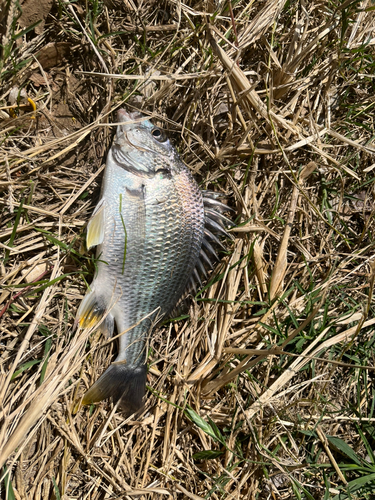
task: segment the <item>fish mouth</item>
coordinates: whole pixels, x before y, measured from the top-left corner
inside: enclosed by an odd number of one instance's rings
[[[121,129],[121,135],[126,144],[131,147],[135,148],[139,151],[141,151],[153,153],[154,151],[144,145],[140,145],[139,143],[132,142],[129,136],[129,132],[134,128],[141,122],[148,120],[148,117],[144,115],[139,111],[129,112],[126,109],[122,108],[117,111],[118,122],[125,122],[124,124],[120,124],[118,130]],[[122,147],[114,144],[114,146],[120,148]]]
[[[143,138],[136,133],[142,126],[142,122],[148,122],[149,117],[138,111],[130,112],[123,108],[122,108],[117,111],[117,117],[119,122],[117,127],[116,138],[112,146],[114,155],[116,160],[120,165],[124,166],[124,162],[120,158],[130,154],[129,150],[135,149],[139,152],[154,155],[160,155],[161,153],[141,139]],[[139,175],[146,175],[150,177],[154,176],[156,172],[146,174],[143,168]],[[130,161],[129,157],[127,163]]]
[[[117,113],[118,121],[123,122],[138,120],[145,117],[138,111],[130,112],[126,111],[124,108],[120,108]]]
[[[121,134],[127,145],[134,148],[141,149],[138,145],[132,143],[128,137],[127,129],[129,129],[129,126],[136,120],[144,117],[139,111],[129,112],[123,108],[122,108],[117,111],[117,118],[119,122],[129,122],[122,126]]]

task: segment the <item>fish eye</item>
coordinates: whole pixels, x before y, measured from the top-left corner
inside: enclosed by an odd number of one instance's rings
[[[154,127],[151,132],[151,133],[154,138],[155,139],[160,142],[164,142],[168,139],[167,138],[163,130],[159,129],[158,127]]]

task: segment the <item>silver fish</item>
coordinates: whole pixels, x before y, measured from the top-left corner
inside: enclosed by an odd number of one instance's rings
[[[128,112],[121,108],[118,113],[119,126],[107,159],[101,198],[88,224],[86,241],[88,249],[97,245],[98,269],[90,291],[83,300],[78,310],[76,321],[82,328],[93,327],[101,323],[97,328],[109,336],[113,334],[115,323],[119,336],[123,331],[130,330],[119,337],[118,357],[85,394],[82,403],[87,404],[100,401],[112,396],[115,401],[119,400],[122,411],[128,415],[138,410],[142,405],[146,380],[147,339],[156,323],[170,314],[183,296],[194,287],[204,263],[211,263],[207,254],[216,255],[211,243],[219,240],[211,231],[224,231],[223,224],[231,223],[222,213],[229,209],[217,199],[215,194],[201,191],[188,169],[181,160],[162,129],[153,125],[147,118],[138,112]]]

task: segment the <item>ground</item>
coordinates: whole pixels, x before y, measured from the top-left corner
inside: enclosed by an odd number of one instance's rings
[[[375,488],[374,367],[374,196],[375,192],[374,99],[374,6],[372,1],[176,1],[97,0],[93,1],[1,1],[0,6],[1,139],[0,144],[0,333],[0,433],[1,495],[8,499],[212,498],[217,499],[371,499]],[[118,107],[141,110],[164,128],[202,188],[222,193],[236,223],[215,267],[192,300],[188,313],[165,324],[154,333],[150,343],[148,385],[144,412],[125,419],[110,400],[75,411],[82,395],[113,359],[117,346],[92,330],[74,330],[75,313],[95,273],[95,254],[85,249],[85,228],[99,197],[105,160],[114,132]]]

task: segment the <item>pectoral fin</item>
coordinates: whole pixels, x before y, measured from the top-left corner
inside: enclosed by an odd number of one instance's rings
[[[102,243],[104,239],[105,229],[105,202],[103,198],[99,203],[94,212],[88,224],[87,229],[86,242],[87,250]]]

